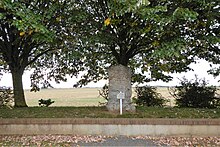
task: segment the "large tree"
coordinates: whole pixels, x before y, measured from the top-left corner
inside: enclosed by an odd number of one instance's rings
[[[84,75],[86,80],[79,81],[79,84],[83,84],[87,81],[88,82],[95,79],[99,79],[100,75],[106,73],[105,69],[110,65],[120,64],[132,68],[134,72],[138,69],[138,74],[133,77],[135,81],[149,81],[149,78],[143,75],[146,72],[151,72],[151,80],[161,79],[165,80],[169,77],[162,72],[167,71],[173,72],[178,71],[184,71],[188,69],[187,65],[191,63],[192,59],[186,47],[187,46],[187,42],[184,25],[196,19],[197,13],[187,8],[181,8],[180,2],[158,1],[150,1],[144,5],[137,6],[138,1],[117,1],[99,0],[87,1],[82,0],[78,2],[84,10],[87,17],[80,25],[81,31],[76,34],[80,36],[80,44],[84,49],[84,53],[86,56],[84,58],[85,67],[89,67],[88,72]],[[164,57],[168,55],[168,59]]]
[[[64,70],[67,66],[69,64],[62,60],[65,56],[65,60],[70,52],[66,50],[64,41],[68,36],[69,30],[63,29],[70,24],[66,23],[67,14],[69,16],[68,10],[70,10],[67,2],[63,1],[53,1],[35,0],[31,1],[23,0],[4,0],[0,2],[0,64],[1,68],[4,72],[9,71],[12,75],[13,83],[13,87],[15,102],[15,107],[26,107],[27,105],[25,101],[23,88],[22,81],[22,76],[25,70],[35,68],[34,74],[32,76],[32,86],[36,91],[39,79],[42,79],[45,69],[48,73],[48,77],[50,80],[53,76],[56,81],[61,80],[65,80],[65,73]],[[45,81],[47,87],[49,85],[47,81]],[[48,69],[52,69],[50,73]],[[72,67],[72,72],[74,69]]]
[[[172,78],[165,72],[181,72],[189,69],[188,65],[194,61],[194,57],[199,54],[201,55],[203,50],[212,49],[219,50],[219,46],[215,46],[219,39],[219,29],[216,28],[219,26],[219,2],[214,0],[201,1],[195,0],[178,0],[174,1],[168,0],[145,0],[141,2],[137,0],[93,0],[89,1],[85,0],[78,0],[78,6],[84,10],[84,14],[87,18],[83,19],[80,23],[77,34],[80,38],[79,43],[82,48],[84,48],[83,57],[84,65],[87,70],[78,84],[82,85],[94,80],[98,80],[101,78],[106,77],[106,70],[109,66],[119,64],[131,68],[134,74],[132,78],[134,82],[147,82],[151,80],[156,80],[161,79],[167,81]],[[151,76],[146,76],[148,72]]]

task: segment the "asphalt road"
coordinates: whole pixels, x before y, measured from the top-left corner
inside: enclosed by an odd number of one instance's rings
[[[101,147],[105,146],[107,147],[114,146],[130,146],[135,147],[140,146],[151,147],[158,146],[158,145],[154,143],[154,142],[150,140],[138,139],[132,139],[132,137],[120,136],[117,137],[107,138],[105,141],[101,142],[82,143],[76,143],[78,144],[73,146],[77,146],[84,147],[89,146],[103,146]]]

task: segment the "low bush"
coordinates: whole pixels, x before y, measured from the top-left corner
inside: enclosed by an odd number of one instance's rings
[[[136,86],[135,91],[137,95],[137,97],[133,98],[134,103],[138,106],[157,106],[161,107],[165,105],[164,104],[169,100],[165,100],[162,96],[161,94],[156,92],[157,88],[155,87],[148,86],[144,86],[142,87],[137,87]]]
[[[9,88],[3,87],[5,88],[0,88],[0,107],[5,107],[5,106],[9,108],[12,108],[14,103],[14,99],[13,90],[12,92],[11,88]]]
[[[215,108],[220,106],[220,99],[218,95],[217,94],[217,88],[214,86],[207,86],[208,84],[209,83],[205,81],[205,79],[202,80],[195,76],[195,79],[190,81],[185,78],[182,79],[180,83],[180,86],[177,86],[169,89],[170,94],[175,98],[176,104],[178,107],[182,107],[201,108]]]
[[[56,101],[53,101],[50,99],[45,100],[41,99],[39,101],[39,106],[43,106],[47,107],[51,105],[51,104],[55,102]]]
[[[103,89],[99,90],[99,96],[100,96],[106,100],[106,102],[99,102],[100,107],[101,106],[105,106],[107,103],[109,99],[108,95],[109,93],[109,88],[107,84],[106,84],[101,88]]]

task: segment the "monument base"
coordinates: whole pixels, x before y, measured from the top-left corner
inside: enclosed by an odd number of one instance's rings
[[[120,108],[119,99],[118,102],[115,102],[107,103],[106,108],[107,106],[108,111],[115,112],[119,112],[120,110]],[[123,103],[123,107],[122,108],[123,112],[135,112],[136,111],[136,107],[131,103]]]

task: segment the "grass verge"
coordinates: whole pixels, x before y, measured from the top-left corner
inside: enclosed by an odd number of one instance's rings
[[[0,108],[0,118],[220,118],[220,109],[208,109],[186,108],[171,108],[149,107],[137,107],[137,108],[136,112],[130,113],[132,112],[124,112],[123,115],[119,115],[119,113],[114,113],[110,112],[105,108],[107,107],[29,107],[27,108],[16,108],[12,109],[4,108]]]

